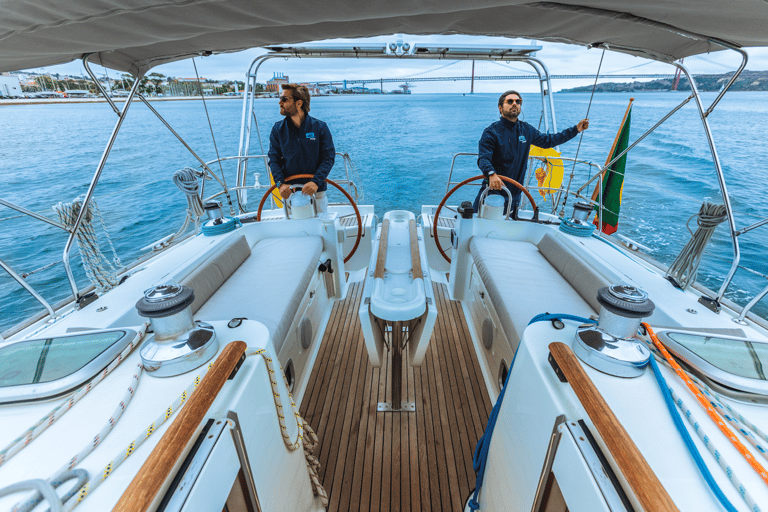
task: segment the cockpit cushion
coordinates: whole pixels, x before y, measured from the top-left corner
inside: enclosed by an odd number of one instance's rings
[[[473,237],[470,242],[470,250],[478,271],[507,337],[513,349],[517,347],[525,329],[532,318],[541,313],[562,313],[587,317],[596,312],[539,251],[536,245],[526,242]]]
[[[279,353],[303,297],[317,268],[323,246],[321,236],[300,236],[296,237],[270,238],[261,240],[252,247],[251,254],[194,315],[195,319],[204,321],[227,320],[237,317],[242,317],[261,322],[269,329],[277,353]]]

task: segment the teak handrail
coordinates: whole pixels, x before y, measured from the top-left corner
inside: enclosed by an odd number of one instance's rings
[[[386,261],[389,228],[390,224],[389,219],[385,219],[382,224],[382,229],[379,244],[374,278],[382,278],[383,280]]]
[[[175,466],[180,456],[205,417],[206,413],[245,352],[247,345],[244,341],[236,341],[228,344],[221,353],[166,432],[123,494],[113,510],[123,512],[143,512],[149,509]]]
[[[678,509],[629,435],[616,417],[578,361],[571,349],[563,343],[556,342],[549,345],[549,349],[557,364],[574,391],[610,452],[633,492],[645,511],[677,511]]]
[[[423,274],[422,270],[416,225],[416,221],[412,219],[409,222],[410,244],[411,258],[413,275],[413,279],[423,278]]]

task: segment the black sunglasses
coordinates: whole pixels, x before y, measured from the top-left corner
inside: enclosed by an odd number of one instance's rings
[[[280,96],[279,101],[281,103],[286,102],[290,100],[295,99],[288,96]]]
[[[507,104],[515,104],[522,105],[522,99],[509,99],[504,101]]]

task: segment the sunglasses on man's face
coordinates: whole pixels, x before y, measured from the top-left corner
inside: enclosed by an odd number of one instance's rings
[[[280,96],[279,101],[280,103],[287,102],[294,99],[288,96]]]
[[[515,104],[522,105],[522,99],[508,99],[504,101],[506,102],[505,103],[510,105]]]

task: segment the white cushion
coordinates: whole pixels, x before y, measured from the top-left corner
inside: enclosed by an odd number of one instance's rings
[[[195,293],[195,298],[192,304],[192,313],[196,312],[204,304],[250,255],[251,251],[244,236],[240,236],[225,244],[185,278],[180,283],[193,289]]]
[[[473,237],[470,242],[470,249],[479,273],[502,325],[504,331],[513,349],[517,347],[525,329],[532,318],[541,313],[560,313],[588,317],[596,312],[542,255],[534,244],[523,242]]]
[[[223,284],[198,311],[194,318],[204,321],[227,320],[237,317],[243,317],[263,323],[270,330],[275,349],[279,353],[289,328],[314,274],[317,270],[322,249],[322,238],[318,236],[303,236],[299,237],[270,238],[259,241],[252,249],[252,254]]]

